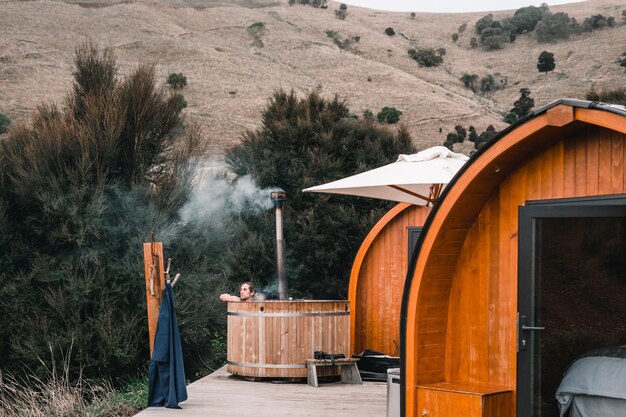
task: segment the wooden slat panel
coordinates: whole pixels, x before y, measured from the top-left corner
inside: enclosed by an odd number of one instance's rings
[[[594,136],[598,143],[599,150],[598,155],[599,160],[595,163],[598,167],[598,182],[599,180],[598,191],[599,194],[609,194],[611,191],[611,179],[612,157],[612,137],[610,133],[596,128],[594,131]]]
[[[505,319],[498,313],[497,308],[501,302],[499,293],[500,279],[500,217],[502,213],[500,206],[500,193],[497,193],[489,204],[492,220],[489,225],[488,234],[488,242],[489,260],[488,277],[484,281],[487,288],[484,293],[485,301],[484,312],[487,324],[486,329],[487,333],[486,337],[488,341],[484,366],[484,376],[480,379],[485,380],[489,383],[499,383],[501,367],[498,360],[501,356],[500,336],[500,323]],[[505,207],[508,211],[508,202]]]
[[[541,198],[549,198],[553,195],[552,184],[552,178],[554,170],[553,161],[553,152],[554,154],[553,148],[539,155],[540,172],[541,178],[540,180]]]
[[[358,353],[367,348],[390,354],[396,352],[400,333],[399,322],[402,294],[408,263],[408,226],[422,226],[431,209],[423,207],[412,206],[398,213],[382,227],[369,243],[369,247],[360,264],[360,269],[356,286],[356,299],[354,311],[354,339],[353,353]]]
[[[620,193],[623,189],[624,181],[624,144],[623,135],[619,134],[616,132],[612,132],[611,144],[612,148],[611,159],[611,177],[610,194]]]
[[[445,384],[430,384],[417,386],[417,399],[419,415],[425,415],[435,417],[508,417],[511,406],[512,394],[511,390],[503,391],[479,387],[473,387],[465,385]],[[455,387],[460,387],[460,391],[455,390]]]
[[[561,140],[553,147],[552,152],[552,191],[553,195],[564,196],[564,142],[565,141]]]
[[[476,247],[477,251],[470,249],[477,256],[469,256],[470,262],[470,275],[467,280],[467,283],[461,292],[462,296],[460,301],[465,305],[464,309],[462,305],[459,313],[467,325],[469,338],[466,346],[464,347],[461,359],[467,363],[468,375],[459,375],[464,379],[459,382],[468,383],[479,382],[478,368],[476,364],[478,357],[477,345],[478,341],[481,336],[481,328],[483,324],[480,321],[479,312],[480,294],[479,290],[481,277],[485,276],[481,274],[481,269],[484,262],[483,253],[481,242],[481,232],[480,228],[481,224],[481,216],[479,216],[475,225],[470,232],[471,242],[471,246]]]
[[[530,175],[528,179],[528,194],[527,199],[532,200],[536,200],[541,199],[541,184],[542,180],[541,173],[541,167],[540,158],[534,157],[528,161],[530,171]]]
[[[575,183],[574,196],[581,196],[586,195],[587,185],[587,144],[586,137],[582,134],[586,132],[579,132],[581,133],[575,140]]]
[[[479,217],[480,241],[481,259],[479,263],[479,271],[481,279],[478,280],[476,287],[478,293],[476,307],[479,326],[474,343],[475,360],[472,366],[476,369],[475,380],[478,384],[488,380],[489,368],[488,370],[489,348],[489,277],[492,265],[492,249],[490,243],[493,224],[498,221],[498,206],[493,201],[497,201],[492,198],[486,205],[484,211],[484,216]]]
[[[511,299],[511,307],[508,312],[503,312],[508,323],[514,323],[517,315],[517,254],[519,230],[518,228],[519,208],[526,200],[527,188],[523,185],[527,184],[528,169],[528,165],[522,165],[510,178],[509,194],[510,198],[509,203],[509,220],[508,229],[501,230],[509,240],[508,253],[503,255],[509,257],[508,268],[501,271],[501,280],[507,282]],[[515,330],[508,329],[508,355],[501,360],[507,368],[511,370],[508,374],[508,386],[514,386],[516,382],[515,368],[517,369],[515,352],[516,348],[515,343],[512,343],[510,337],[515,337]],[[509,277],[508,281],[505,277]]]
[[[599,171],[598,167],[599,145],[597,138],[597,129],[589,129],[586,143],[587,147],[586,164],[586,192],[582,195],[593,195],[598,194],[599,184]]]
[[[563,141],[563,197],[571,197],[575,195],[576,173],[576,144],[572,137]]]
[[[509,275],[510,265],[510,243],[512,239],[510,229],[511,219],[514,215],[515,208],[511,207],[510,188],[510,181],[505,181],[499,191],[500,203],[499,251],[499,266],[497,274],[491,277],[491,280],[498,282],[492,284],[493,289],[497,286],[497,294],[493,293],[494,298],[492,299],[495,304],[493,313],[497,318],[497,323],[494,329],[498,334],[497,347],[499,348],[490,350],[490,368],[495,369],[493,377],[490,377],[490,383],[505,386],[509,386],[510,363],[501,359],[508,356],[509,336],[508,331],[510,326],[506,319],[510,316],[511,300],[509,281],[501,278]]]

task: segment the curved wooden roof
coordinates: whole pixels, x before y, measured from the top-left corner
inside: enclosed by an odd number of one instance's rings
[[[355,258],[350,277],[349,291],[351,331],[351,353],[359,353],[365,349],[369,349],[391,354],[397,354],[399,346],[400,313],[402,293],[409,261],[407,249],[408,245],[408,227],[421,227],[430,211],[430,207],[417,206],[406,203],[400,203],[387,212],[370,231],[364,240]]]
[[[626,107],[567,99],[561,99],[542,108],[502,132],[477,152],[459,172],[446,189],[427,220],[418,243],[418,256],[413,258],[408,271],[403,296],[401,316],[402,398],[402,403],[406,416],[415,415],[415,392],[405,387],[415,387],[417,383],[428,382],[416,380],[415,370],[417,366],[417,337],[420,324],[428,320],[429,309],[423,304],[424,294],[434,284],[435,278],[452,277],[466,236],[476,218],[501,183],[524,161],[586,125],[598,126],[626,135]]]

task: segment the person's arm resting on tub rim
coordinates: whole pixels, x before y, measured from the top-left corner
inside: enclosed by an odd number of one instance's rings
[[[252,301],[256,293],[253,283],[249,282],[245,282],[240,286],[239,297],[228,294],[221,294],[219,299],[223,302],[237,302],[241,301],[243,302]]]

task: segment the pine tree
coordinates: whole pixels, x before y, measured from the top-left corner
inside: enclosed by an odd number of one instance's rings
[[[546,73],[555,69],[555,63],[554,54],[550,52],[544,50],[540,54],[538,58],[537,68],[540,72],[544,72]]]

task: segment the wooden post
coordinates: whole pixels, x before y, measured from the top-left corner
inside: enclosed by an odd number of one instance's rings
[[[163,251],[163,246],[161,242],[153,242],[149,243],[144,243],[143,247],[144,257],[144,266],[146,286],[146,292],[148,319],[149,338],[150,350],[150,359],[153,352],[156,329],[160,307],[165,286]]]

